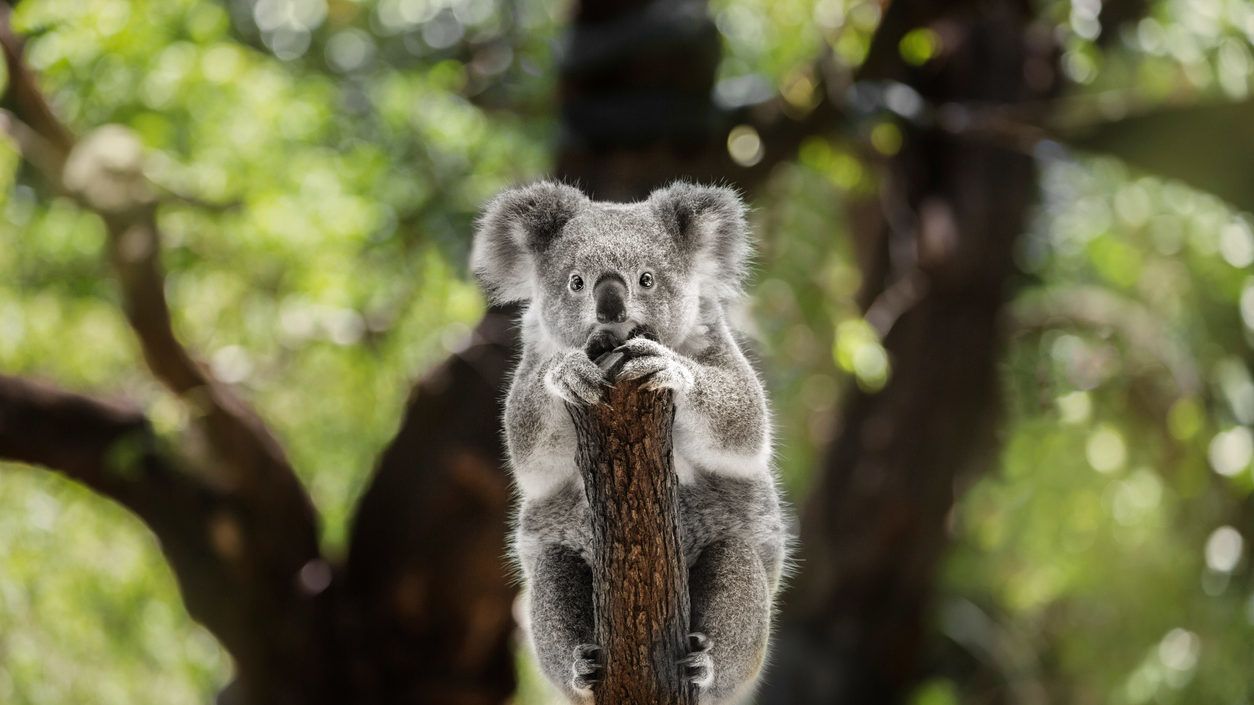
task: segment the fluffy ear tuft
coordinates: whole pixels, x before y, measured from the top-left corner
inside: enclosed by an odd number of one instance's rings
[[[727,187],[697,185],[685,182],[677,182],[652,193],[647,202],[659,220],[670,229],[682,253],[689,257],[704,292],[709,292],[719,299],[732,298],[740,294],[751,252],[745,205],[737,192]]]
[[[478,222],[471,253],[471,270],[494,304],[528,300],[533,297],[534,256],[543,252],[560,234],[566,224],[589,199],[575,187],[549,181],[505,190],[488,204]]]

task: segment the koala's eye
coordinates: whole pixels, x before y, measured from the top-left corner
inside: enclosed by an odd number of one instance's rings
[[[651,288],[654,284],[654,277],[652,273],[647,271],[642,273],[639,280],[640,285],[645,288]]]
[[[571,291],[579,291],[583,289],[584,283],[583,278],[576,274],[571,274],[568,285]]]

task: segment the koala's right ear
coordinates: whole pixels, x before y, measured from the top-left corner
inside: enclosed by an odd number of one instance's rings
[[[494,304],[529,300],[534,296],[533,283],[535,276],[534,257],[544,251],[557,237],[567,223],[589,199],[577,188],[555,182],[546,181],[502,192],[488,204],[478,222],[471,253],[471,270]]]

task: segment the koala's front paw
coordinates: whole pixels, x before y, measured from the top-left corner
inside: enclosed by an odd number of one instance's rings
[[[671,389],[680,394],[686,393],[692,387],[694,380],[691,370],[679,360],[674,352],[657,342],[644,338],[633,338],[615,350],[627,353],[629,359],[618,373],[618,379],[646,379],[644,387],[648,389]]]
[[[603,667],[601,662],[602,654],[601,648],[594,644],[580,644],[574,648],[573,658],[571,688],[582,697],[591,697],[593,685],[601,680]]]
[[[544,386],[552,394],[566,402],[577,405],[595,404],[601,401],[607,381],[605,374],[582,350],[572,350],[563,354],[544,376]]]
[[[679,662],[684,668],[684,674],[687,679],[701,690],[706,690],[713,684],[714,676],[714,665],[710,650],[712,645],[711,641],[705,634],[698,632],[688,634],[688,642],[689,654]]]

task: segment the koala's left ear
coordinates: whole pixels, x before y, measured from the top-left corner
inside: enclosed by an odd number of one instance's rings
[[[557,239],[568,222],[589,199],[577,188],[556,182],[545,181],[504,191],[489,203],[479,221],[471,252],[471,270],[494,303],[505,303],[530,300],[534,295],[535,257],[541,254]]]
[[[664,226],[670,228],[681,252],[690,258],[703,290],[714,293],[717,298],[734,297],[740,293],[751,251],[745,205],[737,192],[730,188],[678,182],[651,193],[647,203]]]

